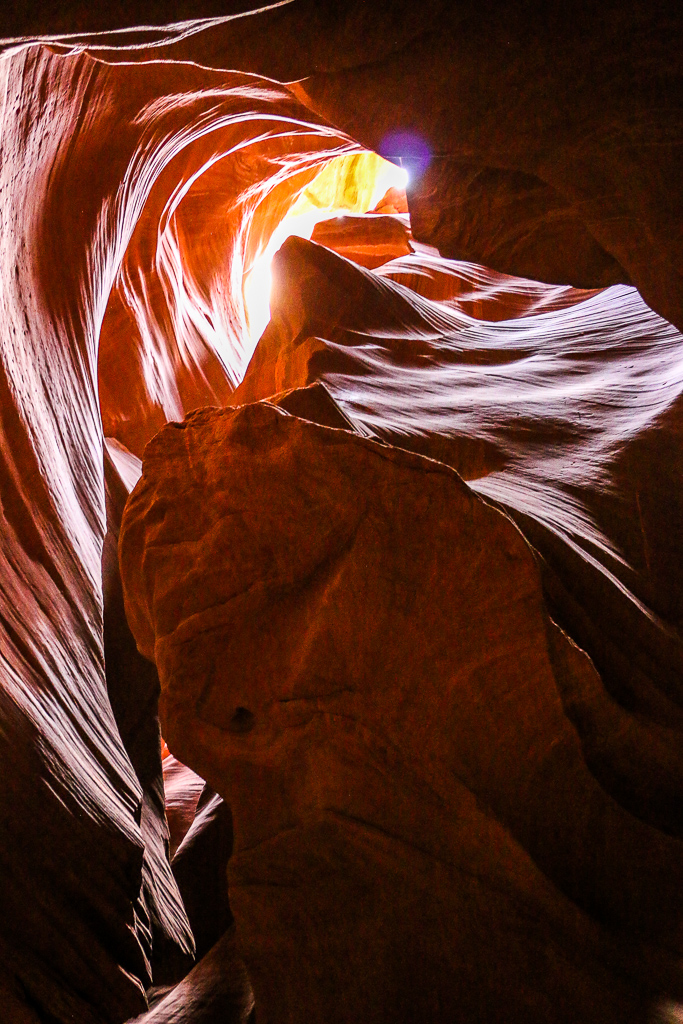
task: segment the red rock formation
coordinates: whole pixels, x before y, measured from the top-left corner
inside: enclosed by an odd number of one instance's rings
[[[405,286],[428,299],[447,302],[475,319],[492,322],[552,311],[576,304],[596,294],[601,289],[583,290],[566,285],[547,286],[539,282],[497,273],[479,265],[443,259],[436,253],[426,253],[418,251],[410,256],[394,259],[382,269],[380,275]]]
[[[4,962],[38,1010],[64,1021],[121,1020],[144,1009],[154,933],[188,951],[192,943],[166,858],[158,732],[154,732],[155,675],[128,647],[113,588],[110,646],[103,632],[102,548],[105,526],[102,425],[97,397],[97,349],[102,321],[106,332],[99,362],[103,421],[139,449],[175,403],[215,400],[218,383],[225,397],[232,387],[218,352],[169,329],[153,331],[164,309],[177,310],[170,295],[164,308],[152,273],[140,283],[147,334],[122,329],[109,341],[106,307],[127,249],[123,281],[134,296],[134,277],[146,257],[153,268],[158,217],[166,210],[172,240],[182,226],[178,194],[192,203],[194,176],[234,150],[231,200],[248,193],[236,221],[224,224],[219,246],[241,232],[247,259],[320,159],[351,145],[310,116],[296,120],[297,103],[281,89],[245,75],[172,65],[109,67],[81,53],[67,58],[35,45],[8,54],[2,61],[5,159],[2,166],[2,299],[6,329],[2,339],[3,507],[6,524],[2,536],[3,763],[10,778],[3,793],[2,896],[5,913],[0,933]],[[189,243],[182,252],[189,271],[173,281],[180,290],[197,270]],[[266,192],[274,191],[274,207],[247,228]],[[223,309],[241,309],[241,295],[229,291]],[[290,193],[281,186],[287,175],[295,177]],[[147,710],[143,714],[137,687],[142,687]]]
[[[680,336],[645,308],[633,290],[621,287],[594,296],[569,289],[632,281],[654,310],[681,327],[679,8],[676,4],[565,5],[559,13],[526,2],[504,8],[445,3],[337,4],[295,0],[240,17],[237,0],[211,22],[2,47],[2,159],[0,169],[0,394],[2,467],[0,610],[2,765],[0,876],[3,1012],[16,1021],[112,1023],[144,1010],[151,969],[191,944],[168,862],[155,708],[156,675],[136,653],[121,612],[113,549],[130,460],[103,455],[103,429],[139,455],[156,429],[197,405],[229,403],[251,352],[241,291],[243,276],[322,159],[367,145],[403,159],[426,157],[408,189],[414,253],[368,274],[314,247],[284,250],[279,273],[288,287],[236,400],[286,391],[276,401],[298,415],[364,431],[451,463],[513,517],[533,544],[551,613],[594,659],[601,676],[573,674],[554,651],[553,673],[591,769],[614,799],[653,828],[680,835]],[[3,13],[6,32],[82,31],[218,13],[210,0],[185,7],[86,6],[76,0],[66,13],[37,4]],[[189,984],[166,1004],[167,1015],[200,1014]],[[363,261],[374,244],[359,233],[348,253]],[[430,244],[468,263],[440,261]],[[551,288],[521,279],[520,274],[555,283]]]
[[[680,9],[673,0],[649,8],[607,0],[596,14],[593,5],[574,1],[548,13],[545,5],[527,2],[493,6],[432,0],[417,7],[406,0],[369,7],[359,0],[343,5],[297,0],[244,17],[208,25],[203,32],[169,34],[163,45],[144,50],[98,51],[110,59],[172,58],[197,61],[218,68],[244,68],[294,85],[299,99],[370,149],[410,160],[409,135],[432,160],[422,174],[414,175],[408,189],[414,237],[439,248],[443,255],[484,264],[504,273],[588,288],[632,281],[652,309],[682,328],[679,160],[681,129]]]
[[[405,190],[398,189],[397,187],[390,187],[382,198],[377,204],[373,212],[385,214],[405,214],[409,213],[409,209]]]
[[[675,975],[669,956],[680,949],[680,843],[623,810],[592,777],[560,699],[564,691],[596,691],[600,684],[590,663],[548,620],[533,555],[510,521],[482,502],[444,465],[257,405],[234,411],[200,412],[160,433],[147,450],[143,477],[126,509],[121,554],[128,617],[142,651],[160,667],[162,724],[171,744],[222,793],[234,812],[235,852],[229,866],[231,901],[261,1016],[266,1021],[377,1019],[446,1021],[463,1012],[520,1021],[637,1019],[655,973]],[[530,969],[528,956],[538,943],[553,951],[539,975]],[[617,935],[631,964],[630,987],[614,958]]]
[[[408,218],[395,215],[375,215],[371,213],[364,216],[349,216],[339,217],[319,222],[312,233],[311,240],[327,247],[363,266],[373,269],[399,257],[409,255],[411,251]]]
[[[297,95],[369,147],[381,150],[396,128],[418,137],[432,156],[428,169],[414,177],[408,188],[414,237],[438,247],[443,255],[478,262],[507,273],[586,287],[633,282],[649,305],[679,327],[683,327],[679,177],[681,66],[679,54],[680,14],[676,5],[664,3],[651,15],[638,5],[602,4],[598,17],[591,4],[567,4],[550,13],[539,4],[515,4],[483,10],[479,4],[432,4],[419,7],[423,21],[418,33],[408,20],[400,37],[389,36],[384,54],[366,62],[339,55],[335,66],[319,67],[301,84]]]
[[[159,168],[152,168],[152,187],[137,221],[109,301],[100,335],[99,384],[104,429],[140,455],[148,439],[169,419],[182,418],[184,411],[203,404],[223,404],[241,378],[250,356],[249,329],[242,297],[242,278],[301,190],[319,169],[320,161],[353,149],[352,145],[308,115],[285,89],[249,75],[196,72],[196,85],[175,70],[167,73],[166,98],[148,98],[135,115],[149,136],[165,134],[167,151]],[[140,155],[150,143],[143,137],[138,144]],[[172,96],[181,87],[180,102]]]
[[[605,785],[641,816],[678,834],[682,833],[677,801],[682,769],[678,755],[682,700],[679,681],[683,662],[680,554],[678,545],[680,453],[681,334],[646,309],[633,289],[611,289],[598,294],[545,295],[561,307],[515,321],[488,323],[470,318],[454,303],[431,302],[386,279],[390,265],[373,275],[310,243],[290,239],[277,256],[274,314],[233,401],[254,401],[283,390],[323,382],[350,421],[366,433],[448,463],[514,517],[539,554],[549,604],[557,620],[592,657],[602,674],[608,695],[578,698],[572,714],[583,721],[590,758]],[[524,282],[509,282],[497,301],[510,315],[519,311]],[[650,737],[636,755],[635,722],[623,719],[623,712],[634,712]],[[532,286],[528,295],[543,307],[542,287]],[[459,265],[443,262],[442,272],[458,275]]]

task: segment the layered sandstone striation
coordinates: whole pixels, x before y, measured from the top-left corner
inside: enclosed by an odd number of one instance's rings
[[[680,9],[675,0],[664,0],[654,8],[608,0],[599,7],[577,0],[551,12],[533,0],[523,0],[507,5],[431,0],[418,6],[406,0],[369,7],[360,0],[343,5],[315,0],[296,0],[241,17],[207,22],[190,32],[180,26],[160,40],[149,33],[147,47],[125,47],[125,38],[82,41],[106,60],[138,61],[150,58],[192,60],[214,68],[243,68],[290,84],[304,104],[369,148],[417,169],[408,188],[413,235],[450,257],[479,263],[501,272],[580,287],[633,283],[653,310],[682,327],[679,163],[681,140]]]
[[[7,783],[1,799],[3,916],[0,944],[12,985],[36,1012],[63,1022],[118,1022],[142,1011],[158,960],[190,966],[194,942],[169,861],[156,704],[157,673],[137,652],[123,615],[116,552],[118,525],[134,464],[120,442],[139,452],[157,428],[192,405],[225,400],[249,351],[241,286],[244,273],[285,212],[324,160],[359,148],[303,109],[285,89],[251,75],[170,64],[111,66],[79,52],[65,56],[44,45],[25,45],[2,58],[3,146],[0,201],[3,332],[1,350],[2,424],[2,762]],[[204,229],[186,243],[185,210],[199,226],[196,181],[205,186]],[[103,431],[118,439],[117,462],[104,452]],[[224,203],[214,202],[214,189],[222,190]]]
[[[319,957],[347,965],[328,991],[358,973],[354,1019],[413,983],[412,1007],[440,988],[413,966],[459,978],[443,999],[459,994],[505,1017],[504,986],[518,1015],[568,1012],[646,1020],[680,983],[668,971],[677,936],[676,870],[668,861],[681,833],[681,357],[680,110],[680,4],[570,4],[555,13],[536,3],[347,3],[293,0],[256,11],[243,3],[101,8],[73,3],[8,11],[3,30],[28,37],[1,43],[0,278],[0,654],[2,1002],[7,1019],[42,1024],[120,1024],[188,971],[193,947],[209,958],[151,1011],[157,1020],[248,1019],[253,1000],[238,946],[242,942],[266,1011],[278,984],[296,1002],[296,984],[315,994],[317,978],[286,970],[300,941],[315,974],[314,936],[330,933]],[[382,457],[388,472],[447,479],[465,504],[498,525],[482,547],[495,565],[495,539],[520,536],[472,493],[512,516],[530,546],[520,563],[538,613],[516,631],[545,667],[528,682],[551,717],[538,723],[569,757],[563,794],[528,774],[509,798],[463,746],[457,795],[425,792],[426,751],[403,750],[378,790],[367,785],[367,772],[386,756],[373,741],[330,741],[330,787],[347,761],[349,798],[362,821],[379,823],[371,842],[344,823],[319,841],[337,866],[338,902],[313,922],[282,887],[248,889],[252,861],[233,857],[237,928],[233,933],[224,869],[232,848],[232,816],[222,770],[207,784],[179,766],[168,827],[164,805],[156,668],[138,652],[125,617],[116,554],[121,509],[139,471],[134,460],[159,428],[197,408],[266,399],[292,415],[265,410],[276,424],[316,420],[322,433],[299,427],[303,463],[317,465],[320,436],[340,435],[357,496],[386,487],[365,466],[380,441],[407,452]],[[253,356],[268,291],[262,284],[258,315],[247,301],[263,256],[307,192],[316,208],[340,206],[346,220],[320,224],[313,243],[287,242],[276,262],[272,321]],[[502,974],[473,974],[443,916],[460,916],[476,950],[486,949],[473,907],[491,911]],[[398,189],[371,203],[372,184],[357,179],[366,146],[409,168],[407,200]],[[287,785],[274,795],[261,779],[237,786],[237,842],[249,816],[290,806]],[[564,848],[536,807],[567,807],[569,822],[584,791],[595,815]],[[530,741],[528,714],[517,704],[501,727],[501,763],[511,764]],[[338,627],[358,629],[358,652],[394,646],[367,618]],[[326,893],[325,865],[310,866],[308,831],[292,860],[309,866],[300,883]],[[521,945],[505,922],[519,923],[518,885],[528,885],[536,930],[520,922]],[[383,933],[353,915],[365,883]],[[435,879],[435,834],[441,830],[450,882]],[[467,739],[488,728],[491,699],[482,700]],[[324,163],[341,160],[327,182],[327,199],[312,188]],[[472,489],[464,492],[449,469],[425,470],[421,455],[457,470]],[[303,793],[320,747],[300,758]],[[286,945],[262,949],[269,922]],[[159,26],[101,35],[90,32],[151,22]],[[433,757],[437,775],[454,754],[437,747]],[[265,847],[263,871],[285,875]],[[404,939],[417,905],[420,938]],[[332,494],[334,459],[319,466]],[[277,658],[302,657],[283,640]],[[468,866],[486,862],[480,886]],[[660,871],[661,894],[646,891]],[[419,859],[413,836],[427,837]],[[430,877],[423,899],[413,887]]]

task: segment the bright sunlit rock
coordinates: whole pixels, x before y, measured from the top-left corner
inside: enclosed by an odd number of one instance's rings
[[[339,157],[328,162],[308,186],[302,191],[297,200],[271,237],[267,246],[244,279],[243,292],[252,352],[270,319],[271,260],[286,239],[293,235],[309,240],[317,222],[338,214],[372,211],[389,188],[405,189],[408,181],[407,171],[387,161],[372,151]]]

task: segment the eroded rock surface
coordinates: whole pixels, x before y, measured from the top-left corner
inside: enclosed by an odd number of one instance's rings
[[[361,0],[343,5],[296,0],[239,17],[204,23],[203,31],[184,32],[180,25],[132,39],[83,36],[81,42],[103,61],[187,60],[218,69],[238,68],[291,84],[301,102],[369,148],[410,163],[414,139],[430,163],[413,176],[408,190],[414,237],[438,247],[446,256],[482,263],[502,272],[586,288],[632,282],[656,312],[682,327],[679,160],[681,141],[680,5],[671,0],[650,7],[608,0],[597,13],[590,3],[568,3],[549,14],[540,4],[525,2],[487,8],[472,0],[456,5],[436,0],[415,7],[405,0],[374,4],[372,15]]]
[[[552,647],[555,678],[591,769],[612,797],[650,827],[681,835],[681,422],[679,337],[623,285],[596,296],[570,288],[633,282],[654,310],[681,326],[680,140],[680,3],[565,4],[550,14],[544,5],[428,2],[339,3],[297,0],[232,18],[249,4],[231,0],[211,22],[186,24],[185,17],[217,13],[212,0],[174,7],[183,24],[112,35],[1,43],[2,161],[0,167],[0,425],[2,520],[0,543],[1,762],[3,767],[0,948],[8,975],[2,981],[5,1016],[83,1024],[117,1023],[143,1009],[159,936],[184,949],[189,940],[165,854],[153,673],[132,650],[112,575],[115,522],[107,507],[101,424],[139,454],[156,429],[198,405],[229,402],[251,351],[242,287],[245,274],[321,161],[366,145],[410,163],[404,140],[417,137],[428,162],[409,182],[412,247],[419,250],[361,279],[343,261],[297,256],[286,275],[293,303],[281,303],[237,401],[280,393],[281,407],[331,426],[359,429],[450,463],[515,518],[535,548],[551,613],[591,655],[602,677],[564,670],[567,646]],[[68,8],[33,4],[6,14],[4,32],[86,31],[171,18],[168,6],[106,9],[70,0]],[[398,194],[376,209],[392,240],[363,238],[365,221],[328,243],[366,263],[404,250],[407,207]],[[469,262],[457,268],[416,245],[415,238]],[[552,288],[506,277],[501,271],[557,282]]]
[[[392,260],[411,253],[409,219],[407,215],[390,215],[369,213],[364,216],[342,216],[319,222],[313,230],[311,240],[333,250],[361,265],[370,268],[376,268]]]
[[[681,410],[683,342],[680,333],[646,308],[634,289],[619,287],[598,293],[556,289],[448,261],[415,256],[387,264],[373,274],[308,241],[289,239],[276,256],[273,316],[233,401],[253,401],[281,391],[322,382],[355,428],[453,466],[479,492],[512,514],[537,553],[549,605],[556,620],[595,661],[607,692],[573,702],[592,764],[606,787],[641,817],[678,835],[683,831],[679,797],[683,766],[680,755],[683,698],[679,684],[683,667],[680,524]]]
[[[102,562],[104,609],[104,648],[107,691],[122,743],[131,761],[142,790],[139,823],[144,846],[140,897],[146,924],[150,932],[145,946],[151,963],[150,980],[153,980],[155,966],[170,960],[178,980],[190,969],[194,961],[195,945],[180,893],[170,865],[169,832],[165,808],[165,792],[161,754],[161,740],[157,710],[159,683],[155,667],[139,654],[125,616],[118,560],[119,527],[124,506],[130,490],[124,477],[126,470],[137,479],[140,472],[139,461],[110,442],[104,448],[107,523]]]
[[[0,346],[2,524],[0,547],[0,644],[3,662],[0,758],[7,783],[1,798],[0,947],[13,987],[36,1012],[69,1024],[118,1023],[144,1010],[156,954],[164,940],[186,954],[193,944],[168,864],[156,712],[156,678],[134,649],[116,592],[116,519],[107,516],[102,424],[139,451],[155,429],[185,406],[225,399],[235,385],[227,370],[230,327],[244,340],[243,263],[254,257],[262,241],[327,154],[359,149],[311,115],[283,88],[251,76],[162,63],[115,68],[81,51],[58,55],[51,46],[26,44],[4,54],[0,62],[3,136],[0,175],[0,300],[5,328]],[[203,170],[239,212],[226,224],[221,205],[205,204],[224,230],[218,252],[183,244],[182,193],[197,225],[202,206],[191,186]],[[209,285],[204,277],[235,255],[239,264],[237,288]],[[109,473],[109,513],[123,506],[125,487]],[[172,285],[165,295],[157,271],[157,240],[165,254]],[[301,147],[282,133],[283,122],[296,137],[295,110],[303,115]],[[206,299],[198,322],[187,292]],[[241,236],[242,250],[229,244],[234,232]],[[271,202],[257,215],[265,190]],[[157,233],[164,210],[168,232]],[[184,277],[174,259],[188,263]],[[121,312],[121,293],[131,301]]]
[[[510,520],[483,502],[448,467],[343,431],[299,420],[266,403],[233,410],[201,411],[161,432],[148,448],[142,478],[127,507],[120,546],[127,614],[141,651],[159,666],[163,731],[179,756],[200,771],[231,805],[236,848],[229,867],[230,897],[261,1020],[296,1021],[504,1019],[510,1021],[641,1020],[654,994],[680,985],[676,963],[683,945],[680,841],[633,816],[595,780],[561,698],[568,692],[601,689],[594,666],[547,618],[538,568],[522,536]]]

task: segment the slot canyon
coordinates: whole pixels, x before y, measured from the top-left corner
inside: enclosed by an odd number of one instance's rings
[[[260,7],[248,0],[116,0],[110,5],[45,1],[0,12],[0,760],[0,1023],[39,1024],[675,1024],[683,1018],[683,14],[680,2],[490,0],[284,0]]]

